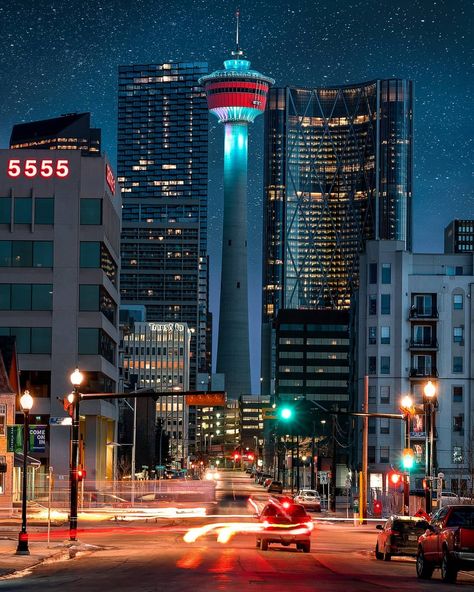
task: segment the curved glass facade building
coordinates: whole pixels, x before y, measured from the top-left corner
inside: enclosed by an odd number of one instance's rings
[[[349,309],[352,291],[358,287],[358,257],[368,239],[374,238],[404,241],[406,248],[411,250],[412,234],[411,211],[412,203],[413,83],[407,80],[391,79],[327,88],[270,88],[265,116],[264,227],[262,374],[264,381],[269,380],[268,332],[280,309]]]

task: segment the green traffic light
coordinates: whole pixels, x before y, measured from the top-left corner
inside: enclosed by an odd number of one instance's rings
[[[291,408],[285,407],[280,410],[280,415],[282,419],[287,420],[291,419],[293,413]]]
[[[413,468],[414,461],[412,456],[405,456],[403,459],[403,467],[408,470]]]

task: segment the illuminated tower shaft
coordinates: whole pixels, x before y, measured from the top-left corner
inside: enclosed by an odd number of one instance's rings
[[[269,87],[273,80],[249,68],[251,63],[243,58],[224,61],[225,70],[217,71],[200,79],[205,88],[210,111],[224,124],[225,135],[224,152],[224,209],[220,309],[217,364],[217,372],[225,374],[225,387],[229,398],[234,399],[251,392],[249,344],[247,264],[247,174],[248,152],[248,124],[264,111]],[[236,54],[240,56],[241,52],[237,50]]]

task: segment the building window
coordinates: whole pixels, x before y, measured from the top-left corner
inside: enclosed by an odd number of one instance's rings
[[[80,242],[80,268],[100,268],[100,254],[101,256],[100,242]]]
[[[464,417],[463,415],[453,416],[453,432],[459,432],[462,434],[464,433],[463,426],[463,421]]]
[[[453,373],[462,373],[463,371],[463,357],[461,356],[454,356],[453,359]]]
[[[368,359],[368,374],[371,375],[376,375],[376,357],[374,356],[369,356]]]
[[[382,326],[380,331],[381,339],[381,344],[390,344],[390,327],[388,326]]]
[[[369,385],[368,398],[369,405],[372,404],[376,404],[376,386],[374,385]]]
[[[454,310],[462,310],[463,308],[463,295],[461,294],[454,294],[453,297],[453,306]]]
[[[388,447],[380,447],[380,463],[389,463],[390,461],[390,448]]]
[[[415,313],[415,316],[422,316],[432,318],[435,313],[433,303],[433,298],[431,294],[421,294],[417,295],[414,295],[413,298],[412,312]]]
[[[52,284],[0,284],[0,310],[52,310]]]
[[[432,327],[428,325],[427,326],[423,325],[414,325],[413,328],[413,345],[431,345],[432,341]]]
[[[33,328],[23,327],[13,327],[11,328],[0,328],[0,335],[12,336],[16,338],[16,348],[18,353],[23,354],[51,354],[51,327],[37,327]]]
[[[382,279],[382,284],[391,284],[391,264],[389,263],[382,263],[382,274],[381,281]]]
[[[0,404],[0,436],[5,436],[6,434],[6,419],[7,411],[6,404]]]
[[[422,376],[432,376],[432,359],[430,355],[415,355],[413,358],[413,364],[414,364],[413,368],[415,375]]]
[[[32,198],[14,198],[14,224],[31,224],[32,220]]]
[[[452,461],[454,464],[463,463],[463,450],[461,446],[453,446],[452,457]]]
[[[0,198],[0,224],[11,224],[11,198]]]
[[[463,327],[454,327],[453,330],[453,339],[454,343],[464,344],[463,335]]]
[[[387,418],[381,418],[380,421],[380,434],[389,434],[390,432],[390,420]]]
[[[369,266],[369,284],[377,284],[377,263],[370,263]]]
[[[377,342],[377,327],[373,326],[372,325],[369,329],[368,341],[369,345],[375,345]]]
[[[381,297],[381,314],[384,315],[389,315],[391,306],[390,305],[390,294],[382,294]]]
[[[462,403],[463,399],[463,387],[461,386],[453,386],[453,402],[455,402]]]
[[[368,304],[369,308],[369,315],[376,315],[377,313],[377,295],[372,295],[372,294],[368,296],[369,300]]]
[[[390,404],[390,386],[380,386],[380,404]]]
[[[46,224],[54,224],[54,198],[40,198],[35,200],[35,224],[41,225]]]
[[[368,420],[368,433],[371,434],[375,434],[376,432],[376,421],[374,417],[369,417]]]
[[[100,355],[113,364],[115,360],[115,343],[102,329],[94,328],[80,328],[78,331],[78,353],[81,355]]]
[[[380,359],[380,373],[385,375],[390,374],[390,357],[388,356],[381,356]]]
[[[376,450],[375,446],[368,446],[368,463],[374,464],[376,461]]]
[[[90,199],[80,199],[80,225],[102,225],[102,200],[96,198]]]

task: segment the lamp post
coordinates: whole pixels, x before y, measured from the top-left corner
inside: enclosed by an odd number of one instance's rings
[[[403,515],[409,515],[409,471],[413,463],[413,454],[406,454],[411,449],[410,438],[410,418],[414,415],[415,411],[412,398],[407,395],[402,398],[401,405],[401,410],[403,414],[405,422],[405,446],[403,458],[404,478],[403,511]]]
[[[22,524],[16,552],[17,555],[29,555],[30,553],[28,545],[27,522],[27,461],[29,429],[29,413],[33,405],[33,399],[28,390],[26,390],[20,399],[20,405],[24,415],[23,438],[23,464],[22,487]]]
[[[434,469],[434,420],[435,406],[436,388],[432,381],[428,381],[424,387],[425,420],[427,424],[429,423],[429,430],[426,437],[426,504],[426,512],[430,513],[432,510],[432,481]]]
[[[72,428],[71,449],[70,472],[70,520],[69,537],[71,541],[77,541],[77,523],[78,501],[78,483],[79,439],[79,423],[80,419],[79,410],[79,403],[80,397],[79,388],[83,381],[83,375],[77,367],[74,372],[70,375],[70,380],[73,386],[73,392],[68,395],[68,399],[72,407]]]

